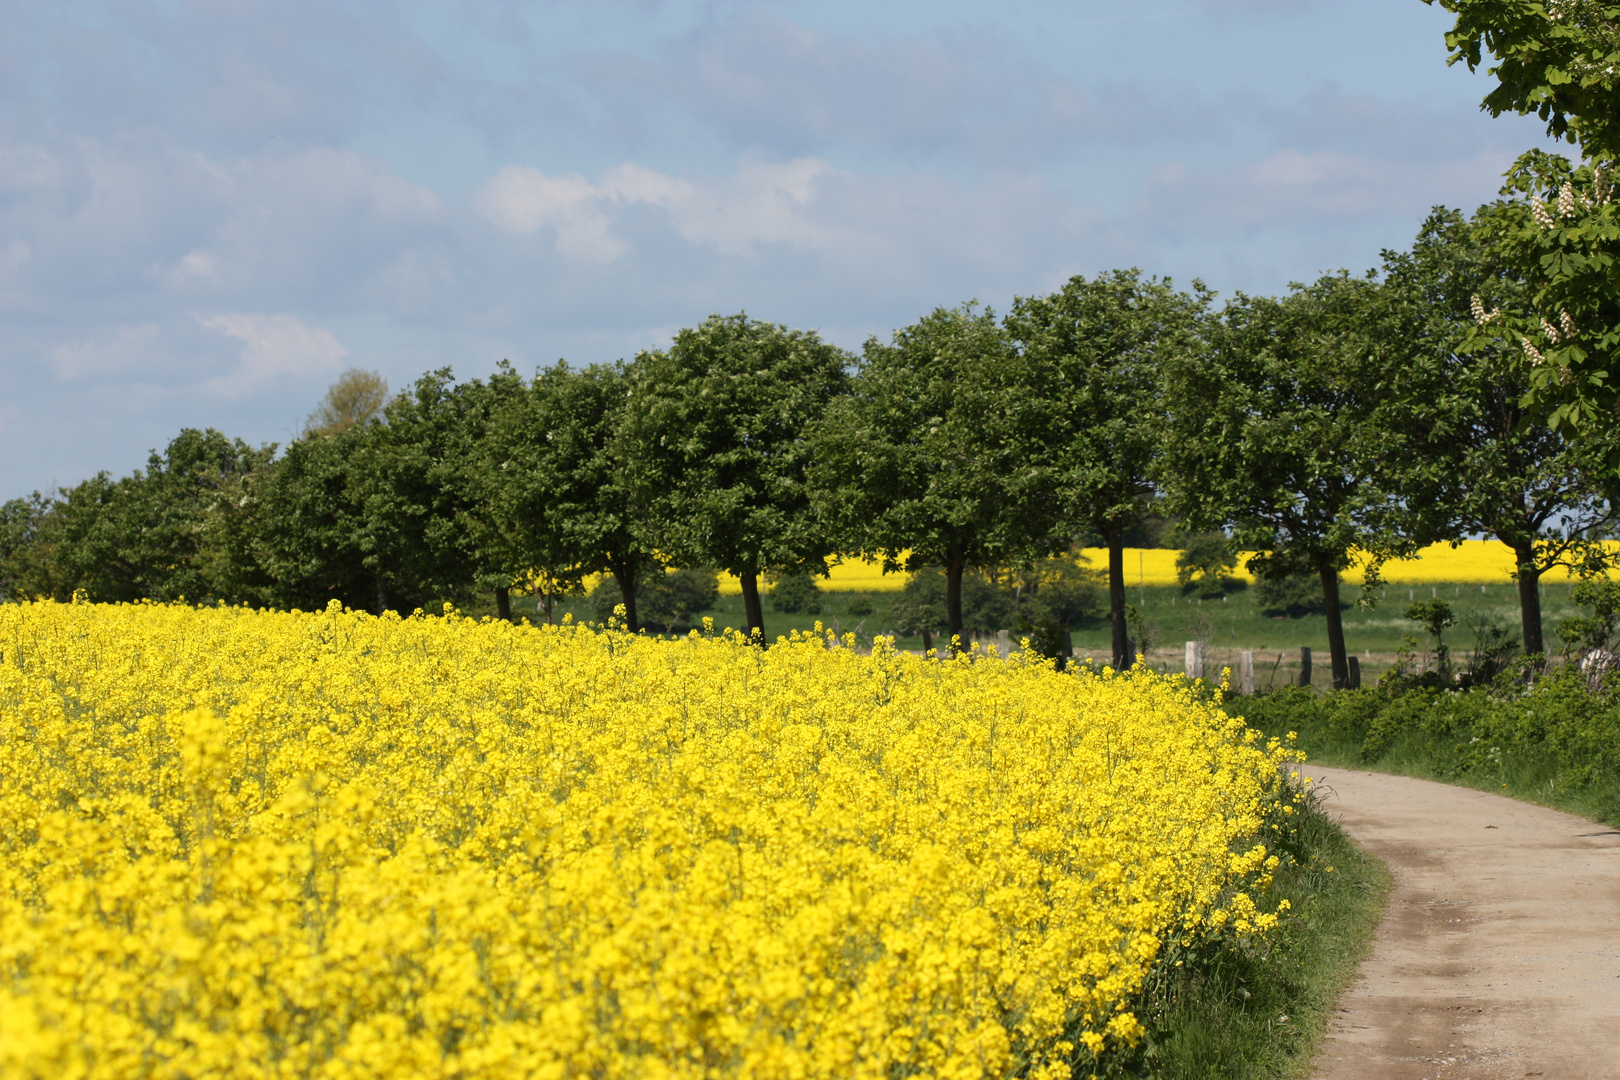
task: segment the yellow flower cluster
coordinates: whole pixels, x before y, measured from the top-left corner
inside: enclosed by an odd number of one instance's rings
[[[760,650],[731,635],[659,640],[572,626],[541,628],[459,618],[42,603],[0,605],[0,1077],[403,1077],[1058,1077],[1142,1033],[1129,1005],[1165,941],[1213,932],[1262,934],[1276,923],[1248,895],[1276,863],[1253,839],[1289,751],[1248,731],[1182,684],[1145,673],[1061,674],[1032,658],[929,660],[807,635]]]

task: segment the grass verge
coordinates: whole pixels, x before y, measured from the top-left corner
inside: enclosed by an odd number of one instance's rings
[[[1292,827],[1265,838],[1274,852],[1284,857],[1264,906],[1288,899],[1292,912],[1277,933],[1256,946],[1228,940],[1206,951],[1187,949],[1168,954],[1145,991],[1139,1012],[1150,1032],[1131,1060],[1119,1064],[1117,1076],[1166,1080],[1269,1080],[1307,1075],[1335,1005],[1371,944],[1391,881],[1380,861],[1358,848],[1313,802],[1295,817]]]
[[[1393,697],[1379,689],[1322,694],[1298,688],[1251,698],[1229,698],[1226,708],[1269,736],[1281,738],[1292,732],[1311,763],[1434,780],[1496,793],[1614,825],[1620,825],[1620,697],[1610,690],[1596,695],[1583,689],[1578,671],[1569,670],[1544,679],[1532,689],[1499,694],[1480,688],[1465,692],[1417,692]]]

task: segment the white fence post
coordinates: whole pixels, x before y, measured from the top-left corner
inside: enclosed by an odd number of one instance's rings
[[[1252,695],[1254,691],[1254,655],[1252,651],[1241,651],[1240,656],[1240,669],[1239,684],[1241,693],[1245,695]]]
[[[1186,645],[1185,666],[1188,679],[1201,679],[1204,675],[1204,655],[1202,641],[1188,641]]]

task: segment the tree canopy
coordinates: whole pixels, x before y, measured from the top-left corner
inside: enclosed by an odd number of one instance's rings
[[[814,333],[738,316],[712,315],[697,327],[678,331],[668,349],[642,352],[635,362],[624,414],[625,481],[640,491],[654,517],[665,553],[686,564],[708,564],[739,576],[749,631],[764,633],[758,579],[766,570],[810,568],[824,574],[825,558],[838,550],[832,537],[813,522],[806,476],[812,453],[807,433],[831,400],[846,389],[849,356]]]
[[[1052,295],[1017,299],[1006,321],[1008,332],[1021,351],[1030,382],[1018,407],[1038,433],[1032,441],[1031,456],[1042,464],[1054,500],[1051,549],[1063,549],[1077,534],[1096,533],[1109,551],[1108,577],[1115,667],[1124,668],[1132,662],[1127,643],[1123,550],[1126,532],[1141,520],[1154,487],[1151,472],[1164,435],[1159,412],[1144,401],[1144,391],[1156,385],[1160,368],[1170,357],[1197,349],[1197,327],[1210,295],[1196,282],[1193,295],[1177,292],[1170,281],[1144,277],[1135,269],[1087,278],[1077,275]]]

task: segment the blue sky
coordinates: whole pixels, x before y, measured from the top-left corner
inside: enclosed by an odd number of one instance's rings
[[[1231,291],[1275,292],[1334,268],[1367,269],[1382,248],[1406,246],[1432,204],[1472,207],[1493,197],[1506,164],[1542,137],[1535,119],[1490,119],[1477,109],[1487,80],[1445,64],[1446,13],[1415,0],[866,1],[772,2],[361,2],[357,0],[20,0],[0,5],[0,499],[139,466],[183,426],[215,427],[254,443],[288,440],[341,369],[376,368],[397,388],[433,367],[481,377],[504,357],[521,367],[625,358],[718,311],[811,327],[852,350],[938,306],[975,298],[1003,310],[1013,296],[1045,293],[1071,275],[1129,266]]]

